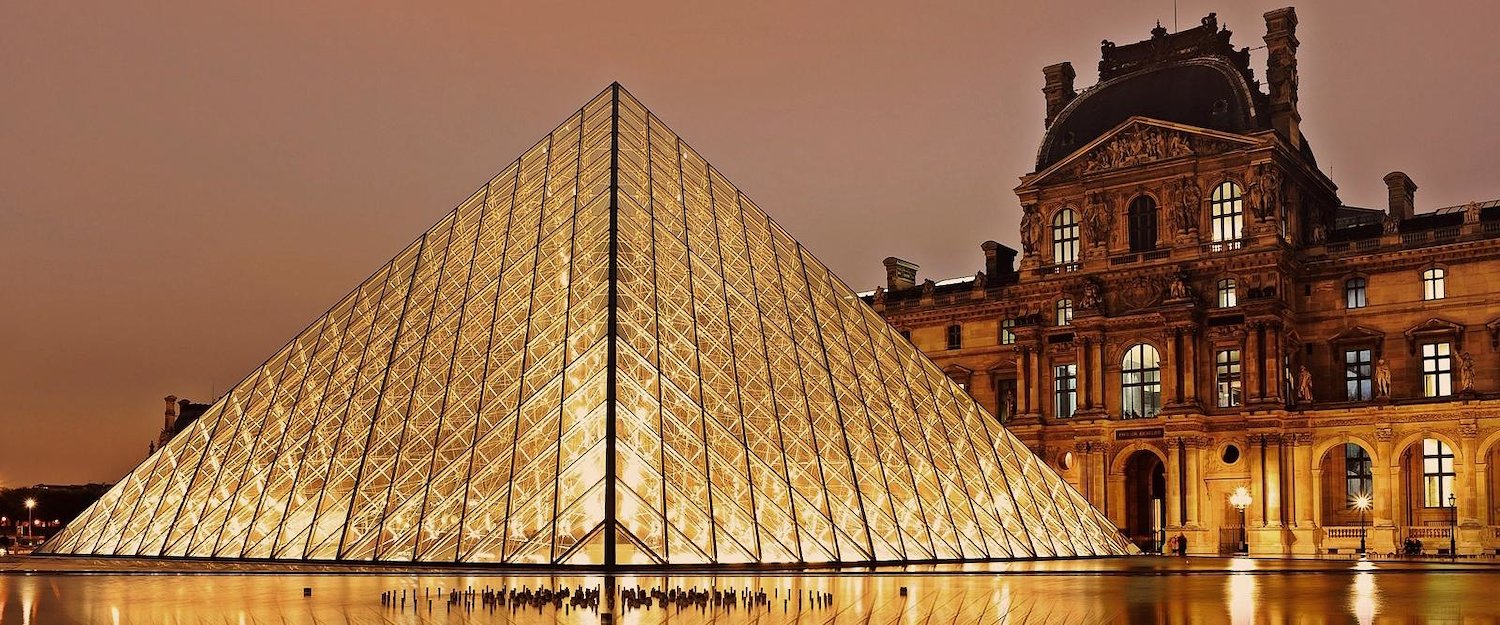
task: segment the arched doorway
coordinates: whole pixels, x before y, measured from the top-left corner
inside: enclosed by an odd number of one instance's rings
[[[1166,504],[1165,497],[1166,485],[1165,468],[1159,456],[1147,450],[1138,450],[1128,458],[1124,468],[1125,482],[1125,532],[1131,541],[1144,551],[1159,551],[1165,539]]]

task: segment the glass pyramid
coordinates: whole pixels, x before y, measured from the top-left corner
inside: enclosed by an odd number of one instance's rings
[[[624,90],[616,84],[600,94],[351,292],[41,548],[43,553],[182,558],[581,565],[856,563],[1113,555],[1131,551],[1112,524],[1014,438],[779,226]]]

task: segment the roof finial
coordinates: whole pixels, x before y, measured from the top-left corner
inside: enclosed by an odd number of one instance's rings
[[[1152,29],[1151,32],[1153,38],[1162,38],[1167,35],[1167,31],[1161,24],[1160,20],[1157,20],[1155,28]]]

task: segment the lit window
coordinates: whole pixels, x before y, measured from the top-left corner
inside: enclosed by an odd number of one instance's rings
[[[1056,312],[1055,322],[1057,326],[1066,326],[1071,324],[1073,317],[1073,308],[1071,299],[1062,299],[1057,301],[1055,306]]]
[[[1346,399],[1350,401],[1366,401],[1372,398],[1372,382],[1373,378],[1372,349],[1354,349],[1344,351],[1346,371]]]
[[[1233,182],[1226,181],[1215,188],[1212,194],[1211,213],[1212,242],[1226,242],[1237,241],[1242,237],[1244,221],[1242,193],[1240,187]]]
[[[1423,300],[1436,300],[1445,298],[1445,270],[1441,268],[1432,268],[1424,271],[1422,275],[1423,289]]]
[[[1425,507],[1433,508],[1448,507],[1448,497],[1453,491],[1455,475],[1454,466],[1454,455],[1451,447],[1442,441],[1435,439],[1424,439],[1422,442],[1423,452],[1424,502]]]
[[[1158,351],[1149,344],[1137,344],[1126,350],[1122,363],[1121,381],[1122,385],[1122,417],[1127,419],[1155,417],[1161,406],[1161,371]]]
[[[1053,262],[1059,265],[1070,265],[1078,262],[1080,241],[1079,228],[1074,211],[1068,208],[1064,208],[1055,215],[1052,222]]]
[[[1344,289],[1346,304],[1346,308],[1352,309],[1363,308],[1367,306],[1367,282],[1365,278],[1361,277],[1354,277],[1345,281],[1344,285]]]
[[[1218,402],[1217,406],[1222,408],[1229,407],[1236,407],[1242,405],[1241,386],[1241,357],[1240,350],[1233,349],[1216,351],[1215,366]]]
[[[1452,369],[1451,346],[1448,342],[1422,344],[1422,365],[1424,397],[1440,397],[1452,395]]]
[[[1373,494],[1372,459],[1366,450],[1360,445],[1353,443],[1345,443],[1346,495],[1345,501],[1347,508],[1352,508],[1356,499],[1369,497]]]
[[[948,326],[946,338],[947,340],[947,349],[952,350],[962,349],[962,329],[961,325],[956,323]]]
[[[1158,215],[1157,204],[1151,197],[1143,195],[1135,198],[1128,207],[1128,222],[1130,250],[1134,252],[1150,251],[1156,248],[1158,229]]]
[[[1055,365],[1054,385],[1056,398],[1055,414],[1057,418],[1065,418],[1073,416],[1076,410],[1077,396],[1076,364]]]
[[[1000,326],[1000,344],[1005,345],[1015,344],[1016,338],[1014,332],[1016,321],[1014,318],[1001,319]]]
[[[1236,281],[1232,278],[1226,278],[1218,281],[1216,286],[1217,298],[1217,306],[1220,308],[1232,308],[1237,306],[1237,289]]]

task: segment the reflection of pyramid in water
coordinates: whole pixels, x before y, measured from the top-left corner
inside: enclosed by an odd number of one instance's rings
[[[1121,554],[1129,550],[1112,525],[991,418],[754,204],[617,85],[602,93],[363,283],[116,486],[42,549],[48,553],[217,558],[560,564],[796,563],[979,559]]]

